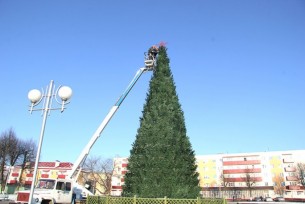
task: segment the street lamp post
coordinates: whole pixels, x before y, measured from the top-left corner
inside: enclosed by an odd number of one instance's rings
[[[70,87],[66,86],[59,86],[55,92],[55,86],[53,80],[51,80],[49,86],[45,89],[47,90],[44,94],[44,91],[40,92],[39,90],[35,89],[29,91],[28,95],[28,99],[29,99],[31,103],[29,112],[32,113],[32,111],[42,111],[43,118],[38,147],[35,163],[34,170],[29,199],[29,204],[33,203],[32,202],[33,197],[36,178],[37,171],[38,167],[43,139],[46,123],[47,117],[50,113],[50,110],[61,110],[62,113],[65,109],[65,105],[69,103],[69,99],[71,98],[72,94],[72,90]],[[56,102],[60,104],[62,106],[59,108],[52,108],[52,99],[54,99],[55,97]],[[43,103],[42,108],[35,108],[35,107],[43,101]],[[61,98],[61,102],[57,99],[57,95]]]

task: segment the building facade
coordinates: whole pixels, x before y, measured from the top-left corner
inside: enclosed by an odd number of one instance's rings
[[[200,185],[202,189],[201,193],[203,197],[225,197],[228,199],[247,200],[256,197],[269,197],[284,196],[287,200],[291,199],[295,200],[300,199],[305,199],[304,187],[299,184],[296,165],[298,163],[305,163],[305,150],[294,150],[290,151],[257,152],[253,153],[223,154],[196,156],[197,168],[199,176]],[[114,158],[114,171],[112,179],[112,195],[117,196],[121,195],[122,187],[124,184],[124,176],[127,172],[128,158]]]
[[[114,158],[114,162],[113,173],[111,182],[112,186],[111,193],[112,196],[120,196],[122,192],[122,187],[124,184],[124,177],[127,171],[128,159],[129,158]]]
[[[6,167],[5,174],[9,176],[7,178],[5,193],[12,194],[19,190],[29,190],[33,181],[34,163],[27,163],[27,165],[23,168],[19,166]],[[68,176],[72,169],[73,164],[69,162],[61,162],[58,161],[54,162],[39,162],[36,179],[45,178],[55,179],[59,178],[64,179]],[[99,192],[104,192],[104,187],[97,182],[95,177],[104,178],[104,175],[100,174],[97,175],[96,173],[92,175],[92,173],[82,169],[82,171],[79,175],[78,179],[78,183],[84,185],[90,183],[91,187],[93,187],[89,190],[98,195],[102,194]]]
[[[14,166],[5,168],[8,175],[8,176],[6,188],[7,193],[13,193],[17,190],[28,189],[30,189],[31,185],[33,181],[34,163],[27,163],[23,169],[21,166]],[[69,162],[39,162],[37,173],[37,180],[41,178],[65,178],[72,169],[73,164]]]

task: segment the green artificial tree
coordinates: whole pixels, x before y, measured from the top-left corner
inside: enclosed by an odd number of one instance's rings
[[[125,178],[125,184],[123,187],[123,196],[130,197],[135,196],[150,198],[158,198],[167,196],[169,198],[194,198],[198,197],[200,191],[195,155],[188,137],[187,138],[184,116],[178,98],[175,86],[169,64],[169,59],[167,55],[167,50],[165,46],[160,46],[154,73],[150,81],[150,86],[143,112],[143,115],[140,119],[140,127],[137,132],[136,139],[130,152],[129,161]]]

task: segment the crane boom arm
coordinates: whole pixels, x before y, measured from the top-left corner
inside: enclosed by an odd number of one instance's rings
[[[85,147],[80,155],[74,164],[72,169],[69,175],[68,174],[68,178],[72,179],[77,169],[86,159],[92,147],[97,140],[100,136],[102,132],[111,119],[118,109],[126,97],[140,77],[145,71],[150,71],[154,69],[155,59],[148,59],[146,60],[145,61],[145,67],[139,69],[136,73],[134,77],[123,93],[111,109],[95,132],[91,138],[89,142]]]

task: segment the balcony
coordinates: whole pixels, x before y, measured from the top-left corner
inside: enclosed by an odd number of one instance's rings
[[[241,161],[225,161],[223,162],[223,166],[227,166],[240,165],[250,165],[261,164],[261,161],[259,160],[245,160],[247,161],[241,160],[243,161],[239,160]]]
[[[12,177],[18,177],[19,175],[19,173],[12,173]]]
[[[26,173],[26,177],[33,177],[33,174],[31,173],[27,174]]]
[[[284,158],[283,161],[283,163],[293,163],[293,159],[289,158]]]
[[[248,182],[246,181],[254,182],[258,182],[262,181],[262,178],[260,177],[252,177],[247,180],[247,178],[243,177],[239,177],[237,178],[224,178],[224,181],[227,182]]]
[[[296,172],[296,168],[294,167],[285,167],[285,172]]]
[[[25,180],[25,185],[31,185],[32,183],[32,181],[30,180],[26,181]]]
[[[289,181],[298,181],[298,178],[295,176],[286,176],[286,180]]]
[[[122,186],[112,186],[112,189],[122,189]]]
[[[254,168],[252,169],[231,169],[223,170],[223,174],[236,174],[251,173],[261,173],[261,169],[259,168]]]
[[[285,187],[287,188],[285,189],[292,190],[300,190],[300,186],[294,186],[290,185]]]
[[[7,183],[10,184],[16,184],[17,182],[17,180],[11,180]]]

